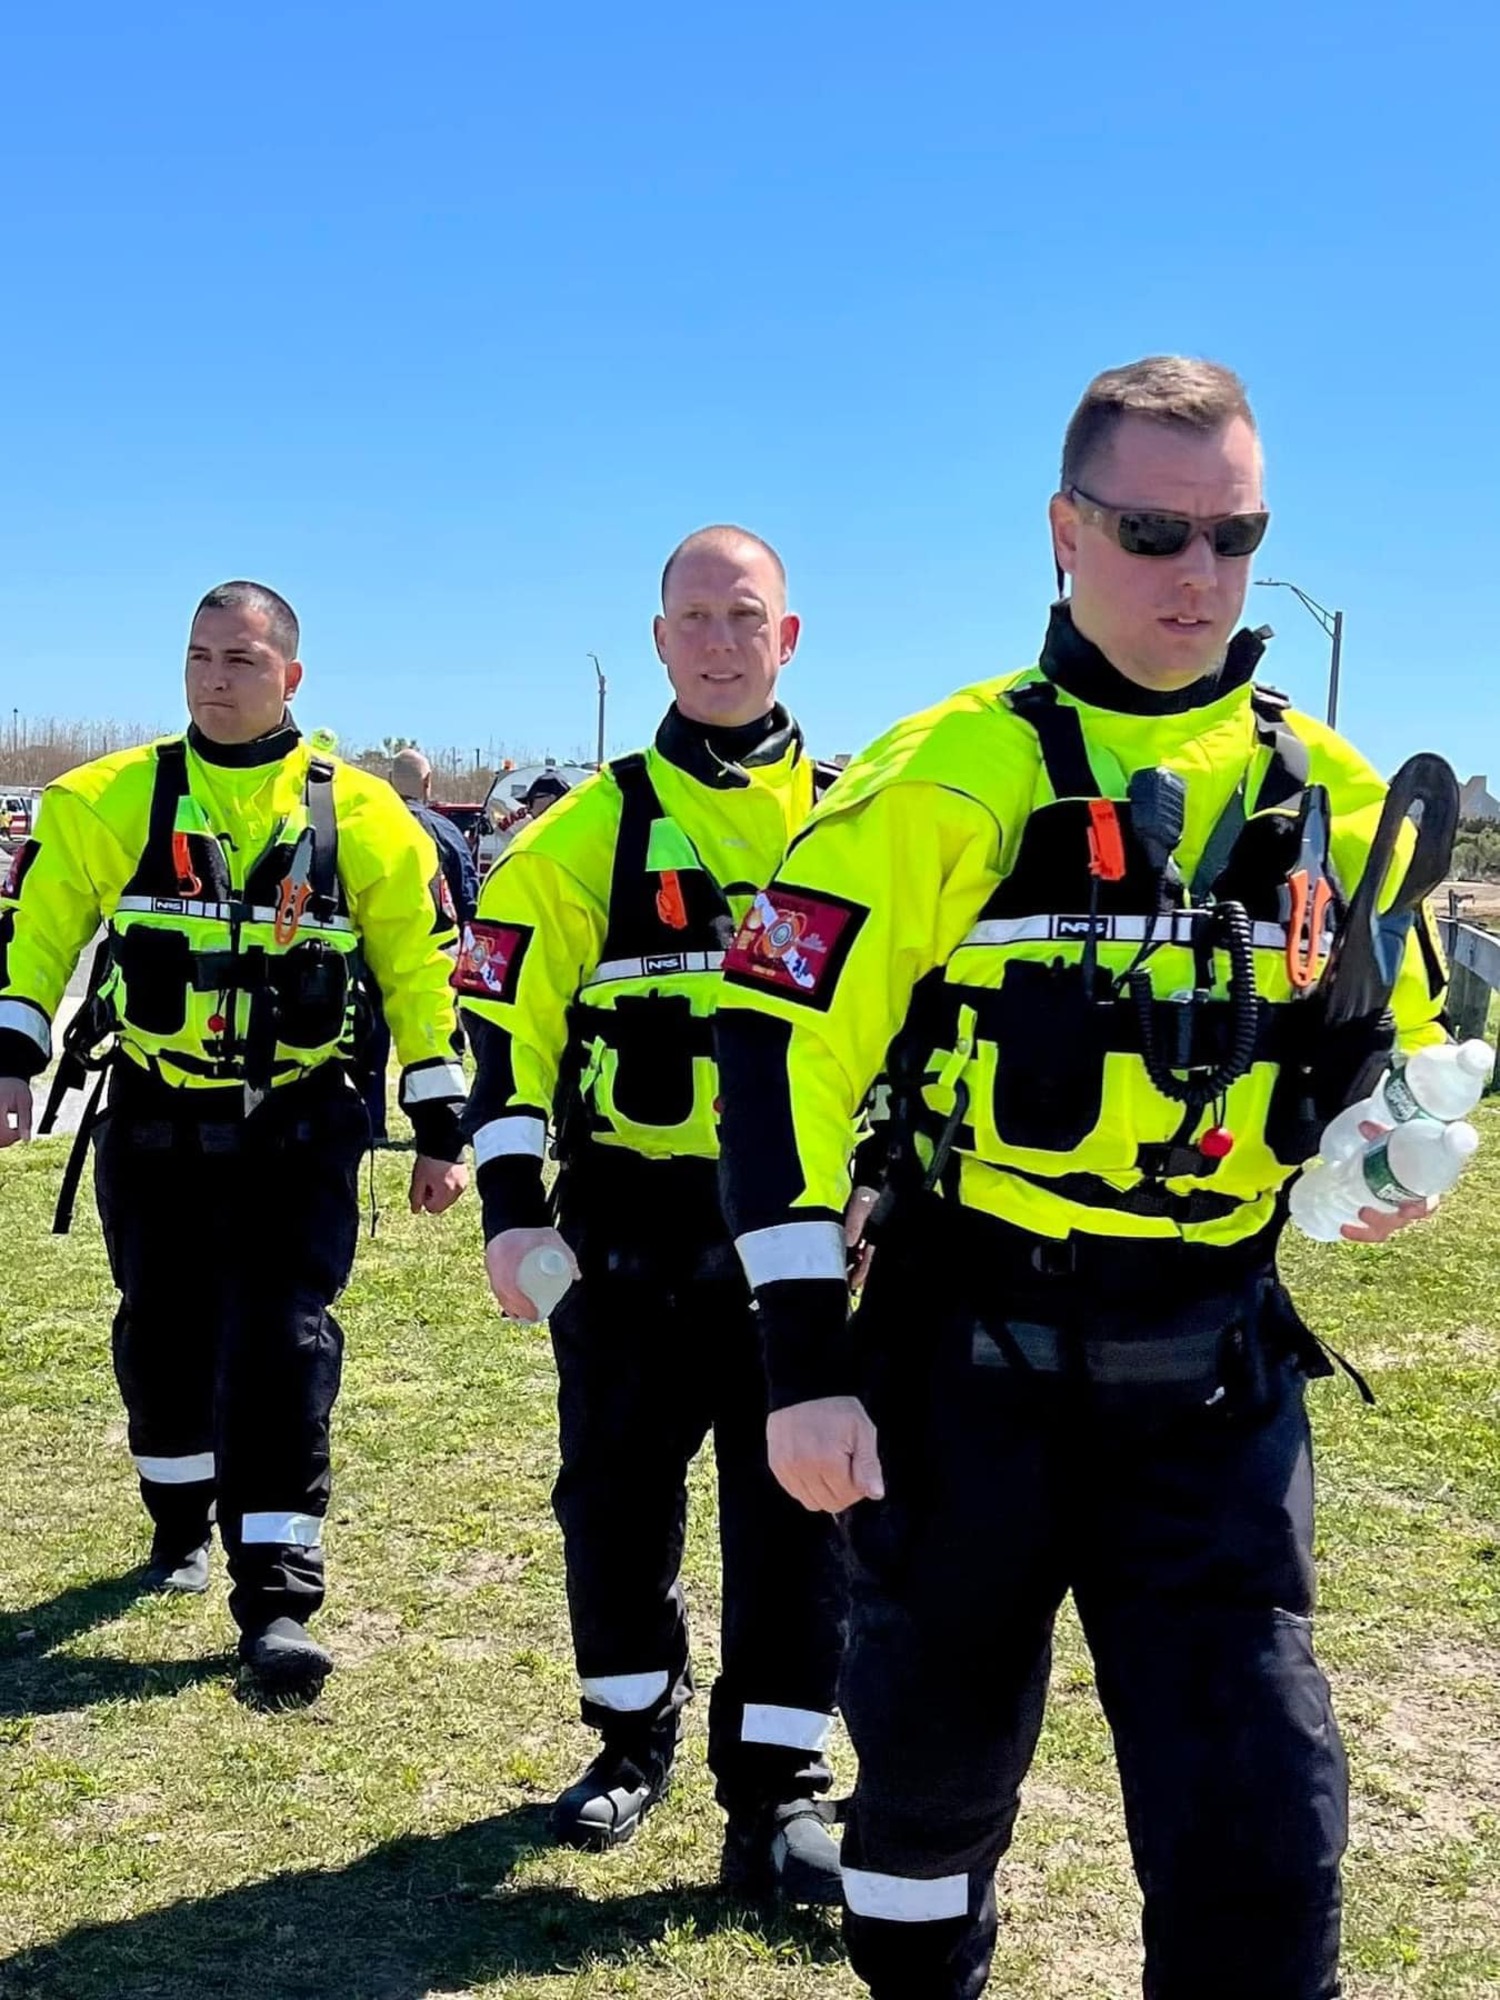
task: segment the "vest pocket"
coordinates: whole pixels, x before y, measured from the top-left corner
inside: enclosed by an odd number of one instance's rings
[[[695,1020],[687,996],[622,996],[601,1019],[601,1031],[616,1057],[610,1093],[614,1115],[631,1124],[663,1128],[683,1125],[692,1115],[695,1099],[694,1054],[709,1052],[711,1023]]]
[[[145,1034],[168,1037],[180,1034],[186,1025],[189,994],[192,987],[192,957],[190,940],[184,932],[133,925],[117,937],[114,952],[124,986],[124,1020]]]
[[[1003,983],[986,1012],[981,1032],[998,1046],[992,1102],[997,1135],[1009,1147],[1068,1153],[1081,1145],[1098,1124],[1102,1107],[1106,1047],[1103,1023],[1107,1011],[1090,1003],[1081,967],[1057,961],[1050,966],[1017,959],[1007,966]]]
[[[277,1041],[289,1048],[312,1051],[338,1041],[343,1031],[349,991],[347,955],[319,940],[309,940],[267,963],[267,979],[275,996]]]

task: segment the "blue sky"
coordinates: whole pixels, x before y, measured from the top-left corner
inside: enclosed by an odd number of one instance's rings
[[[992,6],[523,7],[510,4],[109,6],[88,0],[7,27],[0,67],[0,742],[10,711],[176,722],[185,619],[203,587],[233,573],[264,577],[299,607],[308,675],[299,710],[355,744],[399,732],[434,742],[570,751],[592,740],[592,649],[610,673],[612,748],[646,736],[665,700],[648,630],[660,561],[682,532],[709,519],[742,519],[782,547],[806,636],[784,690],[822,753],[855,748],[900,713],[1034,656],[1051,588],[1044,510],[1065,417],[1092,372],[1143,352],[1176,349],[1226,358],[1247,376],[1265,433],[1274,519],[1262,566],[1348,614],[1342,725],[1386,769],[1419,746],[1500,777],[1500,708],[1490,619],[1500,537],[1497,23],[1493,7],[1266,3],[1246,9]],[[1279,628],[1268,675],[1321,713],[1327,642],[1286,592],[1255,592],[1251,611]]]

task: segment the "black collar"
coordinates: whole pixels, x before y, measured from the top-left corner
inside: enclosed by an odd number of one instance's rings
[[[227,768],[250,768],[280,762],[290,754],[301,740],[299,730],[287,711],[277,727],[259,738],[243,744],[220,744],[207,737],[195,723],[190,723],[186,735],[187,744],[203,762]]]
[[[1243,629],[1233,635],[1220,666],[1187,687],[1166,693],[1145,689],[1123,676],[1093,643],[1077,631],[1068,602],[1060,601],[1054,604],[1039,664],[1044,675],[1079,701],[1093,707],[1146,716],[1179,714],[1206,707],[1250,682],[1270,636],[1269,628]]]
[[[766,715],[738,728],[717,728],[688,720],[674,704],[667,712],[657,732],[654,745],[660,754],[699,782],[718,789],[734,789],[748,786],[747,770],[780,762],[790,752],[800,757],[804,742],[800,726],[779,703]]]

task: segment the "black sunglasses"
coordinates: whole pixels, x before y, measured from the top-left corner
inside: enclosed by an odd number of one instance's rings
[[[1267,510],[1206,517],[1138,508],[1117,508],[1074,486],[1067,489],[1068,496],[1112,533],[1122,551],[1147,558],[1170,558],[1182,554],[1198,534],[1206,536],[1215,555],[1221,558],[1246,558],[1256,551],[1263,540],[1270,519]]]

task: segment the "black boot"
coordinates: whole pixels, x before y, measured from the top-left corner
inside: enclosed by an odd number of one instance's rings
[[[554,1837],[559,1844],[602,1852],[629,1840],[670,1784],[672,1759],[644,1751],[638,1759],[622,1747],[606,1744],[580,1777],[559,1796],[552,1809],[551,1824]]]
[[[308,1634],[304,1626],[291,1617],[279,1616],[263,1626],[243,1630],[239,1643],[239,1656],[263,1695],[306,1700],[314,1699],[334,1666],[333,1657]]]
[[[830,1803],[803,1796],[751,1811],[730,1812],[726,1828],[721,1865],[721,1880],[725,1887],[756,1898],[776,1894],[792,1902],[807,1904],[837,1904],[843,1899],[838,1848],[827,1830],[836,1813]]]
[[[159,1529],[154,1537],[144,1576],[145,1588],[163,1593],[202,1594],[208,1590],[210,1543],[206,1537],[199,1545],[183,1545],[181,1541],[167,1536]]]

